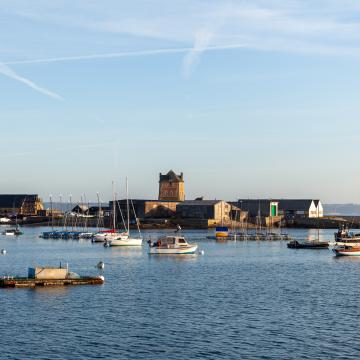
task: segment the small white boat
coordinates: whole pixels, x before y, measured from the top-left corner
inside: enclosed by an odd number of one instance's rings
[[[15,229],[6,229],[3,233],[3,235],[10,236],[15,236],[22,235],[22,232],[17,228]]]
[[[6,217],[1,217],[0,219],[0,223],[7,223],[11,222],[11,219],[10,219]]]
[[[343,246],[336,246],[333,250],[336,256],[360,256],[360,248],[359,246],[357,247],[345,245],[341,245]]]
[[[198,244],[189,244],[184,237],[180,236],[166,236],[159,239],[153,244],[150,240],[148,241],[149,247],[149,254],[174,254],[178,255],[185,254],[194,254],[198,248]]]
[[[137,238],[131,238],[126,232],[126,235],[121,235],[116,238],[114,238],[105,242],[104,246],[141,246],[142,244],[142,239],[141,237]]]

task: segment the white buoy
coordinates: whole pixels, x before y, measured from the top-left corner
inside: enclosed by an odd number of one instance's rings
[[[6,250],[4,249],[2,249],[1,252],[2,255],[5,255],[6,254]]]
[[[100,261],[97,265],[96,267],[99,269],[103,270],[105,266],[104,262],[102,261]]]
[[[204,255],[204,250],[199,250],[199,254],[202,255]]]

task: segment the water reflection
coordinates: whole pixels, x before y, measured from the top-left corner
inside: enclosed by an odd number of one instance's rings
[[[196,260],[199,256],[199,255],[195,253],[196,254],[148,254],[148,258],[152,261],[159,262],[173,261],[174,262],[187,262]]]
[[[120,247],[112,246],[114,247],[109,247],[105,250],[110,252],[110,257],[113,258],[122,258],[120,257],[129,258],[141,258],[143,255],[143,248],[142,246],[134,247],[128,247],[118,246]]]

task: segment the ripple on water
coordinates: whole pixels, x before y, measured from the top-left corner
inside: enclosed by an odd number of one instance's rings
[[[360,339],[358,334],[359,300],[358,276],[360,261],[334,258],[329,251],[300,251],[287,249],[285,242],[240,242],[217,243],[205,240],[206,232],[192,231],[188,233],[190,239],[195,238],[206,255],[189,257],[149,257],[144,249],[107,249],[100,245],[87,242],[42,240],[36,236],[44,229],[25,229],[26,235],[15,240],[0,237],[1,247],[8,249],[8,255],[0,258],[1,274],[25,274],[27,267],[37,264],[57,265],[60,261],[69,262],[71,269],[80,273],[98,274],[95,266],[100,260],[105,262],[106,283],[102,286],[7,290],[0,291],[2,314],[2,347],[0,358],[13,359],[110,359],[337,359],[354,359],[360,356]],[[294,230],[297,237],[307,237],[306,232]],[[333,231],[323,231],[322,236],[331,238]]]

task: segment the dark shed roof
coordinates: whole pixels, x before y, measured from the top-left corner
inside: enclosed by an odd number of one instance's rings
[[[313,200],[311,199],[281,199],[283,200],[278,200],[279,202],[279,209],[282,210],[287,210],[308,211],[310,207]],[[317,204],[319,201],[318,199]],[[315,205],[317,206],[316,202]]]
[[[189,201],[185,201],[178,204],[177,207],[188,206],[212,206],[222,201],[220,200],[187,200]]]

